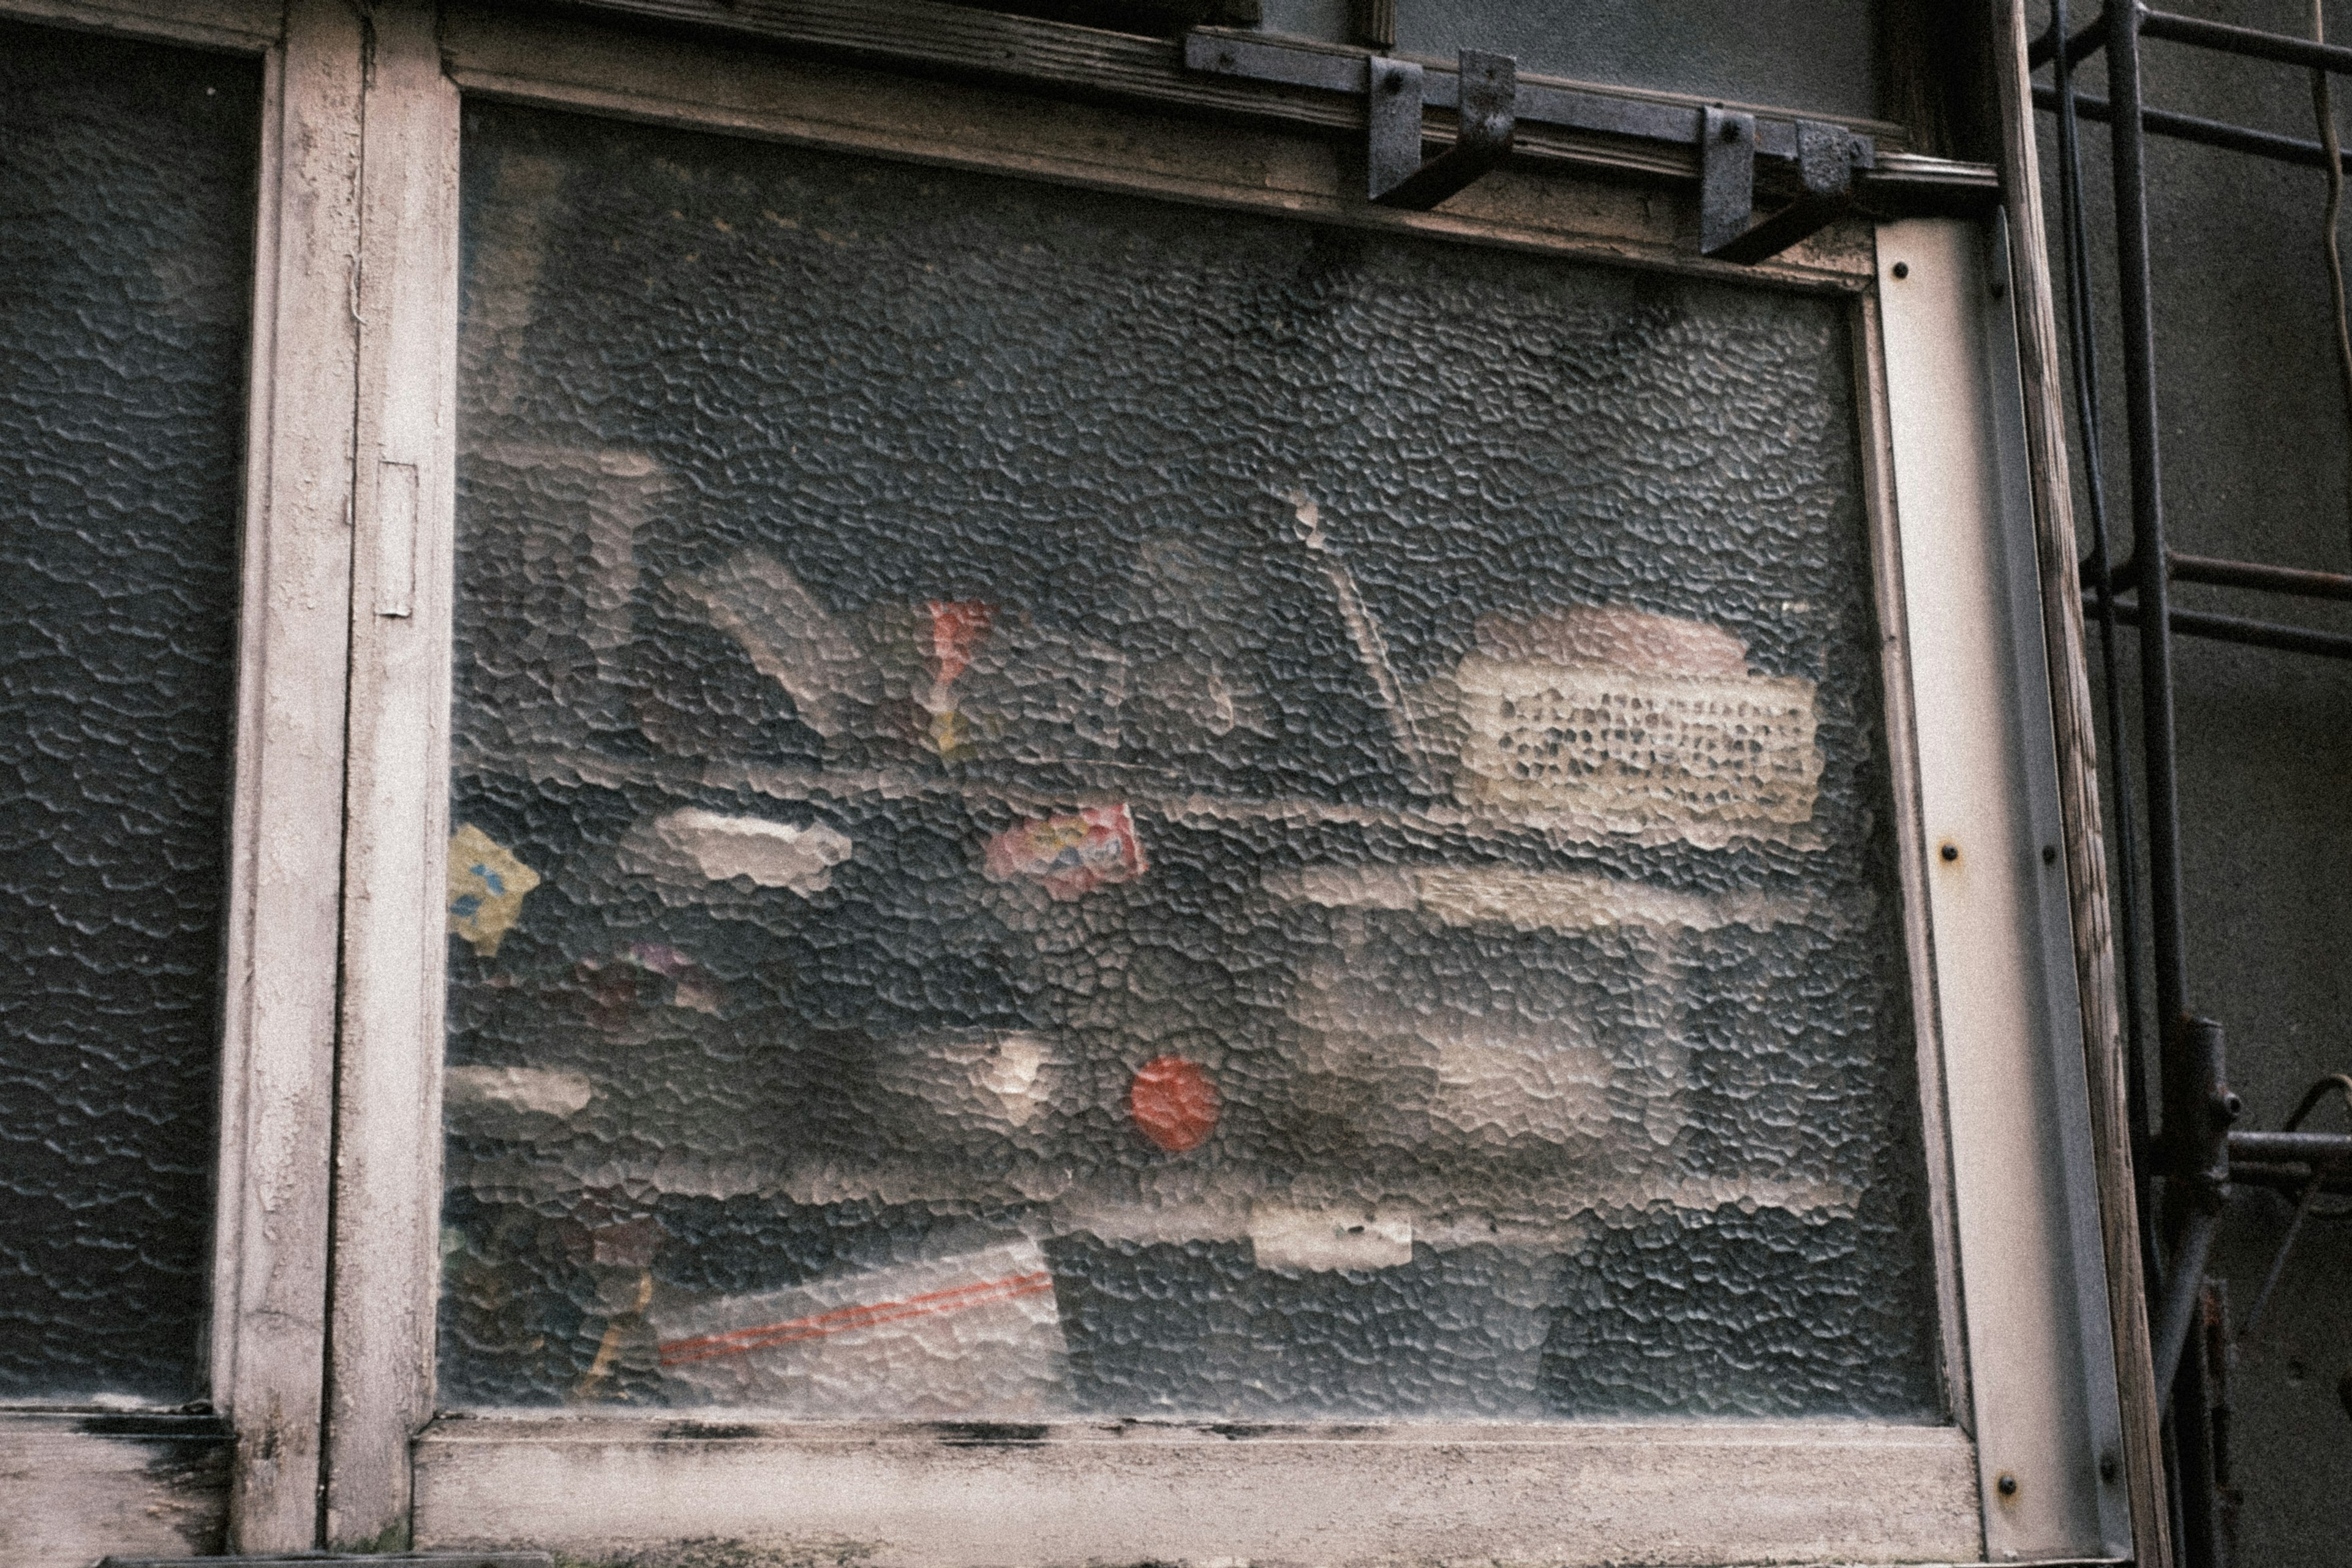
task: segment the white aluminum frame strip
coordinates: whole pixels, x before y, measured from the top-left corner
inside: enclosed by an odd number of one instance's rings
[[[1937,999],[1942,1031],[1969,1365],[1980,1449],[1987,1552],[1995,1561],[2079,1561],[2128,1556],[2130,1531],[2080,1045],[2080,1025],[2014,341],[2004,295],[2009,272],[1986,225],[1913,219],[1879,229],[1880,315],[1914,685]]]

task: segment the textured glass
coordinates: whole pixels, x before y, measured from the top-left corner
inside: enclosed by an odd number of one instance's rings
[[[254,62],[0,24],[0,1399],[116,1396],[176,1404],[202,1393],[200,1343],[207,1291],[222,899],[234,675],[239,465],[260,81]]]
[[[1932,1300],[1843,303],[524,110],[476,106],[467,115],[442,1395],[452,1405],[579,1402],[844,1415],[1570,1417],[1639,1414],[1933,1415]]]

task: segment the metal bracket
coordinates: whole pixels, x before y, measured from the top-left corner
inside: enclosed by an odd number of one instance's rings
[[[1517,132],[1529,126],[1696,149],[1701,177],[1702,253],[1724,260],[1752,264],[1802,239],[1845,210],[1854,195],[1854,171],[1876,166],[1874,142],[1843,126],[1708,108],[1652,95],[1601,90],[1553,79],[1520,77],[1511,58],[1464,49],[1457,70],[1349,49],[1273,39],[1236,30],[1196,27],[1184,37],[1184,64],[1194,72],[1367,99],[1371,199],[1391,205],[1427,208],[1464,187],[1508,153]],[[1758,158],[1794,163],[1801,192],[1797,200],[1759,222],[1752,219]],[[1457,109],[1462,127],[1454,148],[1425,163],[1422,160],[1420,114],[1423,108]],[[1725,139],[1727,122],[1738,133]]]
[[[1875,158],[1872,143],[1837,126],[1801,120],[1794,126],[1795,157],[1801,192],[1794,201],[1761,220],[1752,221],[1758,131],[1755,115],[1710,106],[1702,111],[1700,139],[1701,190],[1700,253],[1717,259],[1748,265],[1777,254],[1814,233],[1841,215],[1853,202],[1853,169],[1871,166]]]
[[[1458,53],[1458,131],[1453,147],[1433,158],[1423,159],[1423,68],[1419,64],[1375,56],[1368,60],[1369,197],[1374,202],[1412,211],[1433,208],[1496,165],[1509,151],[1516,128],[1517,71],[1514,58],[1465,49]]]

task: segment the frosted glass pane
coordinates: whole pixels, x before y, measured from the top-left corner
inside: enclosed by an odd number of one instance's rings
[[[235,681],[239,494],[261,79],[258,61],[0,22],[0,1401],[110,1399],[173,1405],[201,1397],[212,1223],[221,950]]]
[[[1932,1415],[1932,1304],[1844,304],[520,110],[467,113],[443,1393],[456,1405],[568,1402],[977,1418],[1071,1414],[1553,1418],[1627,1414]]]

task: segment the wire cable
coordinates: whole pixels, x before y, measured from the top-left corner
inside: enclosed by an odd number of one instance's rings
[[[2314,1202],[2324,1185],[2328,1172],[2318,1167],[2300,1196],[2287,1229],[2275,1252],[2257,1298],[2235,1340],[2242,1344],[2252,1342],[2285,1269],[2286,1264],[2307,1217],[2345,1218],[2349,1210],[2315,1210]],[[2332,1093],[2341,1095],[2348,1111],[2352,1111],[2352,1075],[2333,1074],[2315,1081],[2284,1125],[2283,1131],[2296,1131],[2306,1116]]]
[[[2347,424],[2352,424],[2352,312],[2348,312],[2339,230],[2346,184],[2338,132],[2333,110],[2329,71],[2316,68],[2312,73],[2312,97],[2321,143],[2325,153],[2327,190],[2324,224],[2324,249],[2327,263],[2338,363],[2346,402]],[[2315,42],[2325,43],[2324,0],[2313,0],[2313,34]],[[2347,487],[2347,528],[2352,528],[2352,486]]]

